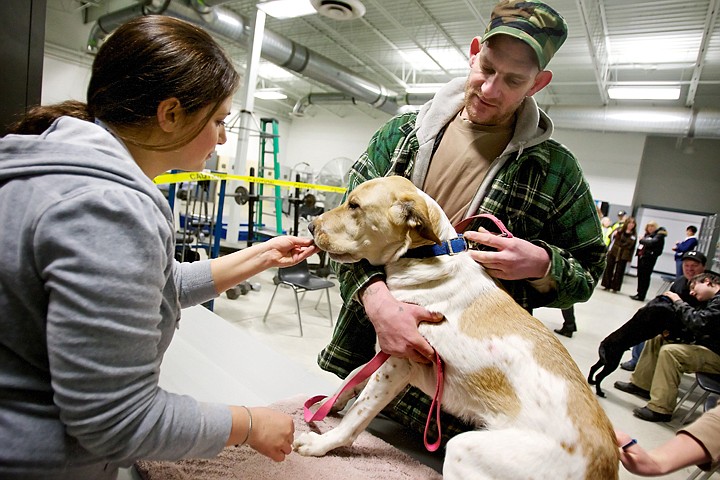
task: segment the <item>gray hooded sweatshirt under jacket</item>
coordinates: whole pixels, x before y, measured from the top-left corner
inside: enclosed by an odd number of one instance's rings
[[[0,267],[0,478],[78,478],[78,472],[105,471],[131,464],[134,459],[169,459],[215,456],[223,447],[231,430],[231,415],[227,406],[200,403],[189,397],[167,393],[158,387],[159,366],[180,318],[180,308],[203,302],[215,296],[208,261],[180,264],[174,260],[174,226],[167,200],[136,164],[120,141],[98,125],[63,116],[41,135],[9,135],[0,140],[0,244],[4,252]]]

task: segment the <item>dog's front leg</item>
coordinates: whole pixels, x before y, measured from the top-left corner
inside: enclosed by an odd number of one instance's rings
[[[292,447],[303,456],[321,456],[333,449],[343,446],[349,446],[381,410],[407,386],[412,375],[413,367],[410,361],[391,357],[371,376],[364,389],[345,415],[337,427],[321,435],[314,432],[307,432],[296,439]]]

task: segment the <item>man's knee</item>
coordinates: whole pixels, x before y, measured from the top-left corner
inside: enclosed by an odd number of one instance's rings
[[[690,354],[688,346],[689,345],[672,343],[666,343],[659,349],[658,364],[669,363],[673,365],[679,371],[684,371],[688,369],[682,367],[687,363],[683,360]]]

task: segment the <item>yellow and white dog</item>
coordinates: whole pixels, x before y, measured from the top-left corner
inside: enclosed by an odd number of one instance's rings
[[[618,451],[612,426],[567,350],[545,326],[517,304],[466,252],[423,259],[402,258],[408,249],[458,238],[455,230],[436,202],[406,179],[396,176],[369,180],[354,189],[342,205],[316,218],[310,226],[317,245],[337,261],[349,263],[365,258],[373,265],[385,265],[387,285],[397,299],[445,314],[444,322],[420,324],[419,331],[439,353],[446,367],[442,409],[479,428],[456,436],[447,443],[443,471],[447,480],[496,479],[609,480],[618,479]],[[410,383],[432,396],[435,390],[436,366],[391,357],[370,379],[337,428],[321,435],[311,432],[298,437],[293,448],[304,456],[322,456],[334,448],[350,445],[375,416]],[[335,407],[342,408],[348,398],[342,398]]]

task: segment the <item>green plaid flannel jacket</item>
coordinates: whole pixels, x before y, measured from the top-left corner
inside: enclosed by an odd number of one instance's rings
[[[606,252],[594,200],[576,159],[565,147],[550,139],[521,151],[508,153],[512,156],[497,173],[477,213],[492,213],[502,221],[514,235],[542,246],[551,256],[551,277],[557,287],[544,295],[526,281],[501,281],[504,287],[520,305],[527,309],[544,306],[564,308],[589,299],[604,269]],[[355,264],[334,264],[344,302],[330,343],[317,357],[321,368],[344,378],[355,368],[369,361],[375,354],[376,338],[374,328],[355,295],[374,276],[384,276],[384,269],[363,261]],[[410,177],[419,143],[414,135],[416,113],[395,116],[373,136],[367,149],[350,170],[348,192],[368,179],[396,174]],[[383,413],[422,433],[431,399],[414,387],[409,387]],[[472,428],[458,419],[445,414],[442,421],[444,439]],[[476,229],[478,225],[471,225],[468,229]]]

